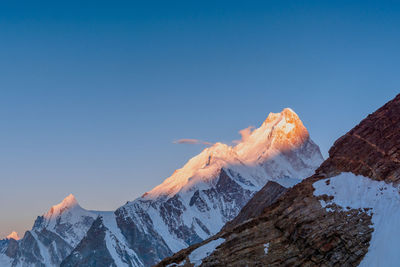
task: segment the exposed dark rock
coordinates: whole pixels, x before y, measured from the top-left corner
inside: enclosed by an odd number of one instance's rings
[[[329,152],[330,157],[325,161],[317,171],[317,173],[332,175],[341,172],[351,172],[372,178],[378,180],[384,180],[388,182],[394,182],[398,183],[400,179],[400,94],[398,96],[370,115],[366,118],[358,125],[346,134],[337,140]]]
[[[228,176],[226,172],[223,168],[220,173],[218,181],[215,188],[213,188],[206,190],[202,190],[203,194],[208,197],[208,198],[211,203],[213,202],[217,205],[224,205],[224,203],[230,203],[230,205],[222,207],[221,208],[224,217],[229,221],[236,217],[239,212],[242,208],[251,198],[253,194],[250,190],[244,189],[229,176]],[[219,199],[218,203],[214,200]]]
[[[115,260],[120,265],[130,264],[132,258],[136,258],[138,265],[149,266],[155,264],[167,256],[180,249],[201,242],[209,236],[218,232],[225,223],[235,218],[243,207],[260,188],[268,181],[272,179],[284,179],[311,175],[323,160],[318,146],[313,143],[306,129],[296,114],[289,109],[284,109],[280,114],[271,113],[258,130],[251,140],[235,148],[225,144],[217,143],[190,160],[183,168],[178,170],[161,184],[142,197],[119,208],[115,213],[117,226],[110,220],[104,220],[104,225],[108,230],[106,244]],[[81,258],[81,262],[89,262],[88,258]],[[92,257],[89,253],[83,257]],[[74,252],[83,255],[78,250]],[[116,245],[117,240],[121,246]]]
[[[8,242],[7,247],[5,253],[8,257],[12,258],[16,258],[17,257],[19,248],[18,243],[16,240],[12,239],[11,238]]]
[[[256,217],[262,214],[263,210],[270,205],[276,201],[281,195],[287,191],[286,188],[273,181],[269,181],[260,191],[258,191],[242,209],[236,218],[230,221],[224,226],[222,230],[226,230],[234,227],[248,220]]]
[[[165,242],[153,228],[153,223],[147,213],[141,211],[141,222],[144,222],[146,231],[143,231],[143,228],[138,227],[137,225],[130,216],[126,216],[126,212],[122,207],[115,212],[118,226],[125,237],[128,243],[129,247],[140,255],[141,259],[147,266],[151,266],[164,257],[172,254],[172,251],[170,250]]]
[[[191,199],[189,205],[191,206],[195,205],[199,211],[203,212],[211,210],[210,209],[210,207],[208,207],[207,203],[201,198],[199,190],[196,190]]]
[[[35,239],[30,231],[27,231],[24,236],[21,240],[19,244],[19,255],[24,255],[24,261],[29,267],[29,265],[34,266],[44,266],[43,262],[43,258],[41,254],[40,255],[40,250],[38,245]],[[17,258],[14,262],[15,265],[17,263],[21,260]]]
[[[290,189],[270,205],[266,205],[257,217],[232,226],[227,225],[224,230],[208,240],[179,252],[172,257],[164,259],[158,266],[165,266],[169,264],[183,264],[183,266],[193,266],[189,259],[190,253],[198,247],[218,238],[225,238],[224,242],[219,246],[207,257],[202,260],[202,266],[357,266],[368,251],[373,229],[371,216],[366,209],[352,209],[344,210],[333,204],[329,206],[330,212],[321,206],[320,200],[328,200],[331,196],[324,195],[316,197],[313,193],[314,189],[313,184],[319,180],[335,176],[342,172],[349,172],[389,183],[394,182],[398,183],[400,179],[400,94],[397,97],[369,116],[347,134],[337,140],[329,152],[330,156],[313,175]],[[259,213],[251,210],[255,207],[250,202],[241,213],[249,215]]]
[[[104,240],[105,238],[105,233],[106,229],[102,222],[102,218],[100,217],[96,219],[87,233],[87,234],[78,245],[66,259],[61,263],[60,267],[92,267],[90,266],[103,267],[116,266],[107,248]]]
[[[94,220],[97,216],[97,212],[92,211],[88,211],[80,207],[74,196],[70,194],[59,204],[51,207],[49,211],[43,215],[37,217],[31,230],[26,232],[23,238],[18,241],[11,239],[8,241],[6,249],[0,247],[0,252],[1,262],[9,262],[8,266],[28,267],[35,266],[59,266],[63,259],[69,255],[73,249],[83,237],[84,233],[89,229]]]

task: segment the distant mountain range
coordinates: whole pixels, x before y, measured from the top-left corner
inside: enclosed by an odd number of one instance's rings
[[[98,216],[103,216],[111,212],[106,212],[88,211],[80,207],[73,195],[69,195],[60,203],[54,206],[44,215],[37,217],[32,230],[26,232],[23,238],[19,240],[15,236],[10,236],[0,244],[0,266],[59,266],[62,260],[70,254],[72,250],[81,240],[85,235],[87,231]]]
[[[59,204],[51,208],[49,212],[37,218],[32,230],[26,232],[21,240],[12,237],[0,242],[0,266],[151,266],[184,248],[203,241],[219,232],[222,227],[238,215],[243,206],[269,181],[285,189],[299,183],[303,177],[311,176],[323,160],[318,146],[311,140],[308,132],[296,114],[290,109],[285,109],[280,113],[271,113],[260,127],[250,132],[235,146],[217,143],[206,149],[186,163],[184,167],[176,171],[161,184],[137,199],[124,205],[113,212],[89,211],[80,207],[73,195],[69,196]]]

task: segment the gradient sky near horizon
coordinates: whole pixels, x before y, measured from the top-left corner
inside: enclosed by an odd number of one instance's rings
[[[0,1],[0,185],[0,238],[14,230],[22,233],[32,227],[34,220],[70,193],[74,194],[81,206],[88,209],[111,210],[139,196],[161,182],[190,158],[202,150],[205,145],[186,145],[173,143],[180,138],[200,139],[209,142],[229,142],[240,138],[238,131],[250,125],[259,126],[270,112],[278,112],[289,106],[298,114],[325,156],[332,143],[362,119],[400,92],[400,7],[396,2],[378,1],[187,1]]]

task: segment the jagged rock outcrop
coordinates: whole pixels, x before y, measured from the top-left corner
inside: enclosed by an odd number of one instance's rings
[[[95,254],[86,253],[92,248],[105,245],[116,266],[150,266],[184,248],[202,241],[219,232],[225,223],[235,218],[244,205],[269,181],[274,181],[287,188],[301,181],[299,178],[311,175],[323,160],[318,147],[311,139],[308,132],[296,114],[291,109],[285,109],[280,113],[271,113],[260,127],[242,137],[242,141],[233,147],[220,143],[215,144],[187,162],[183,168],[178,170],[161,184],[137,199],[119,208],[110,216],[102,217],[102,221],[91,227],[97,227],[95,232],[92,228],[87,235],[60,266],[86,266],[91,262],[98,262]],[[96,241],[100,244],[91,244]]]
[[[316,173],[326,174],[332,176],[340,172],[350,172],[372,178],[373,179],[399,183],[400,177],[400,97],[398,96],[389,102],[365,119],[358,125],[346,134],[337,140],[329,152],[330,157],[322,164]]]
[[[176,253],[173,257],[164,259],[158,266],[235,266],[399,266],[400,258],[397,249],[399,245],[400,225],[399,215],[400,209],[399,181],[400,167],[400,94],[392,100],[362,121],[359,125],[337,140],[329,152],[329,157],[313,175],[290,189],[275,202],[264,209],[262,214],[232,228],[228,227],[206,241]]]
[[[248,220],[255,218],[262,214],[264,209],[272,204],[283,194],[288,190],[284,187],[277,183],[272,181],[268,181],[266,185],[251,198],[249,202],[245,205],[236,217],[232,220],[226,223],[222,230],[223,231],[234,228],[236,226],[243,223]]]
[[[63,266],[76,266],[75,262],[80,261],[79,266],[86,267],[84,266],[91,267],[89,266],[103,267],[117,267],[113,260],[106,246],[105,240],[105,231],[104,226],[102,223],[102,217],[98,217],[94,222],[89,230],[87,234],[78,245],[76,249],[82,252],[79,254],[75,254],[73,253],[68,256],[67,261],[71,264]],[[82,258],[78,258],[82,255]],[[90,255],[90,257],[87,256]]]
[[[17,267],[46,266],[46,267],[57,266],[66,258],[85,235],[87,231],[98,216],[107,212],[88,211],[80,207],[72,193],[60,203],[52,207],[46,214],[37,217],[33,227],[30,231],[27,231],[22,239],[18,240],[18,236],[14,234],[9,236],[10,238],[3,245],[0,249],[0,266],[4,267],[13,266]]]

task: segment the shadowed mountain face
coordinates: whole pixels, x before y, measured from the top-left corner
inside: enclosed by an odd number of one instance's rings
[[[329,152],[330,156],[313,175],[288,190],[273,203],[267,207],[261,206],[261,214],[250,220],[239,220],[239,224],[227,225],[221,232],[200,244],[192,246],[162,261],[158,266],[199,266],[373,266],[397,266],[400,261],[398,250],[400,243],[400,196],[399,191],[400,165],[400,94],[397,97],[369,116],[345,135],[337,140]],[[253,204],[242,209],[241,214],[255,214]]]
[[[272,204],[277,201],[277,199],[287,191],[288,189],[275,182],[269,181],[266,185],[251,198],[249,202],[245,205],[237,216],[232,220],[226,223],[222,230],[222,231],[234,228],[236,226],[243,223],[248,220],[255,218],[260,215],[261,215],[264,209]]]
[[[226,223],[236,217],[241,209],[251,198],[258,191],[269,181],[274,181],[279,188],[277,192],[283,188],[292,186],[300,181],[299,177],[310,176],[323,160],[318,147],[310,138],[308,132],[296,114],[291,109],[285,109],[280,113],[271,113],[261,126],[243,136],[242,141],[233,147],[218,142],[187,162],[184,167],[178,170],[161,184],[137,199],[119,208],[112,214],[99,218],[79,244],[60,266],[94,266],[109,266],[109,262],[118,266],[150,266],[184,248],[202,241],[219,232]],[[91,253],[96,247],[105,253]],[[243,219],[251,216],[244,214]]]
[[[32,230],[26,232],[24,236],[21,240],[15,240],[16,235],[13,235],[13,239],[9,239],[0,251],[0,266],[59,266],[62,260],[70,254],[73,249],[81,240],[99,214],[103,214],[102,212],[88,211],[80,207],[73,195],[69,195],[60,203],[54,206],[44,215],[37,217]]]

